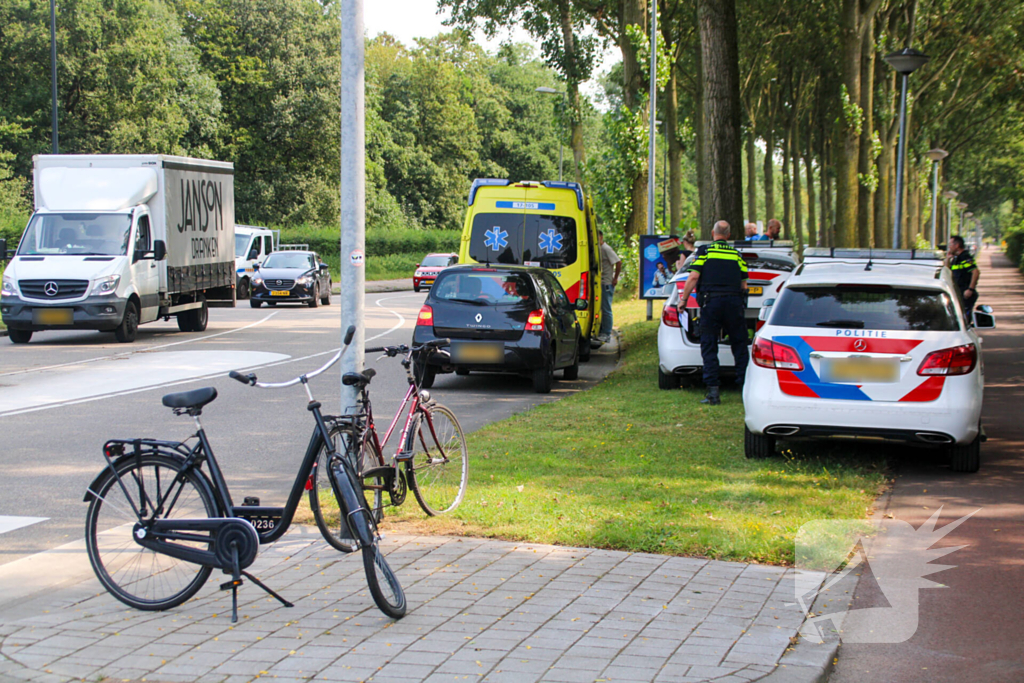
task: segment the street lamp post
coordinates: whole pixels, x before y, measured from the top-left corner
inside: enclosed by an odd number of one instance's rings
[[[52,150],[53,154],[59,154],[58,133],[58,108],[57,85],[57,55],[56,32],[55,7],[55,0],[50,0],[51,36],[51,86],[52,102],[51,106],[52,114],[51,120],[52,124]]]
[[[947,241],[951,235],[952,225],[952,218],[954,206],[953,201],[958,195],[958,192],[951,190],[943,192],[943,198],[948,199],[947,208],[947,216],[945,228],[944,241]]]
[[[899,144],[897,157],[896,194],[893,230],[893,249],[898,249],[900,245],[903,205],[904,170],[906,147],[906,110],[909,75],[929,61],[930,57],[909,47],[885,56],[884,60],[897,71],[901,74],[901,92]]]
[[[562,95],[563,99],[563,109],[559,131],[559,181],[563,180],[563,154],[564,124],[565,110],[567,102],[567,97],[565,92],[556,90],[556,89],[544,86],[540,86],[535,89],[537,93],[553,95]]]
[[[964,210],[968,207],[968,204],[964,202],[959,202],[957,205],[961,212],[959,222],[958,228],[958,232],[962,237],[963,228],[963,224],[965,216]]]
[[[948,152],[939,148],[934,148],[925,154],[933,163],[932,202],[931,231],[931,243],[933,250],[937,243],[937,222],[938,200],[938,177],[939,163],[948,156]]]
[[[647,231],[648,235],[654,235],[655,183],[656,135],[657,49],[657,3],[652,3],[650,7],[651,13],[649,89],[649,141],[648,164]],[[652,320],[653,314],[653,303],[651,299],[647,299],[646,321]]]

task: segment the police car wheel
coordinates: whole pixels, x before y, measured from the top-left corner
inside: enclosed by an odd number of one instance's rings
[[[670,390],[679,388],[680,384],[679,377],[673,374],[664,373],[660,367],[658,369],[658,388],[664,390]]]
[[[969,473],[976,473],[980,468],[980,445],[981,439],[980,434],[970,444],[964,445],[955,445],[950,448],[950,463],[954,472]]]
[[[748,459],[762,459],[772,457],[775,452],[775,438],[764,435],[759,435],[752,433],[745,425],[744,430],[744,448],[745,454]]]

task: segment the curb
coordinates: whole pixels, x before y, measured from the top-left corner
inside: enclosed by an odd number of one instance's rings
[[[841,639],[838,632],[833,631],[824,635],[824,643],[813,643],[800,638],[783,656],[778,663],[776,670],[761,679],[757,679],[759,683],[827,683],[840,655]],[[832,602],[831,612],[844,611],[850,609],[863,575],[858,573],[856,581],[842,610],[835,609],[836,597],[819,592],[810,609],[813,614],[823,614],[826,602]],[[893,487],[891,481],[889,488],[876,499],[873,513],[868,519],[881,519],[889,509]]]

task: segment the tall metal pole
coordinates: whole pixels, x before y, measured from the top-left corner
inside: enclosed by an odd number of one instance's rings
[[[938,173],[939,161],[933,161],[933,174],[932,193],[933,197],[931,223],[931,244],[933,249],[936,248],[937,230],[938,191]]]
[[[671,234],[674,230],[675,226],[669,226],[667,220],[667,209],[668,179],[669,173],[668,158],[669,144],[667,136],[667,125],[666,123],[665,136],[665,149],[663,157],[664,160],[662,172],[663,176],[663,182],[662,186],[663,192],[662,210],[663,226],[667,234]]]
[[[51,79],[52,101],[51,107],[52,111],[52,150],[53,154],[59,154],[58,129],[58,103],[57,80],[57,55],[56,32],[55,7],[55,0],[50,0],[51,30]]]
[[[364,325],[365,251],[365,129],[364,106],[364,33],[363,0],[341,0],[341,87],[340,206],[341,228],[341,332],[343,337],[349,325],[356,325],[356,333],[351,342],[353,348],[346,352],[341,363],[340,373],[362,370],[364,359],[365,330]],[[356,404],[357,388],[341,385],[342,408]]]
[[[897,157],[896,189],[892,244],[893,249],[900,249],[903,205],[904,169],[905,161],[906,137],[906,116],[907,94],[909,77],[909,73],[901,73],[901,82],[900,129]]]
[[[656,99],[657,85],[656,81],[657,67],[657,3],[651,3],[650,70],[650,82],[649,105],[650,114],[649,131],[649,155],[647,213],[647,235],[654,235],[655,186],[656,132]],[[653,300],[647,299],[647,321],[652,320],[653,312]]]
[[[565,119],[567,106],[567,94],[563,91],[563,108],[560,126],[560,136],[559,159],[559,181],[563,181],[563,156]]]

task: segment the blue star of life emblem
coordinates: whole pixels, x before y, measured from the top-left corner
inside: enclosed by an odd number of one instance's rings
[[[508,232],[496,226],[485,232],[486,238],[484,242],[484,246],[489,248],[494,251],[498,251],[508,245],[507,238]]]
[[[563,236],[553,229],[549,229],[539,235],[539,246],[545,253],[550,254],[561,250],[562,246]]]

